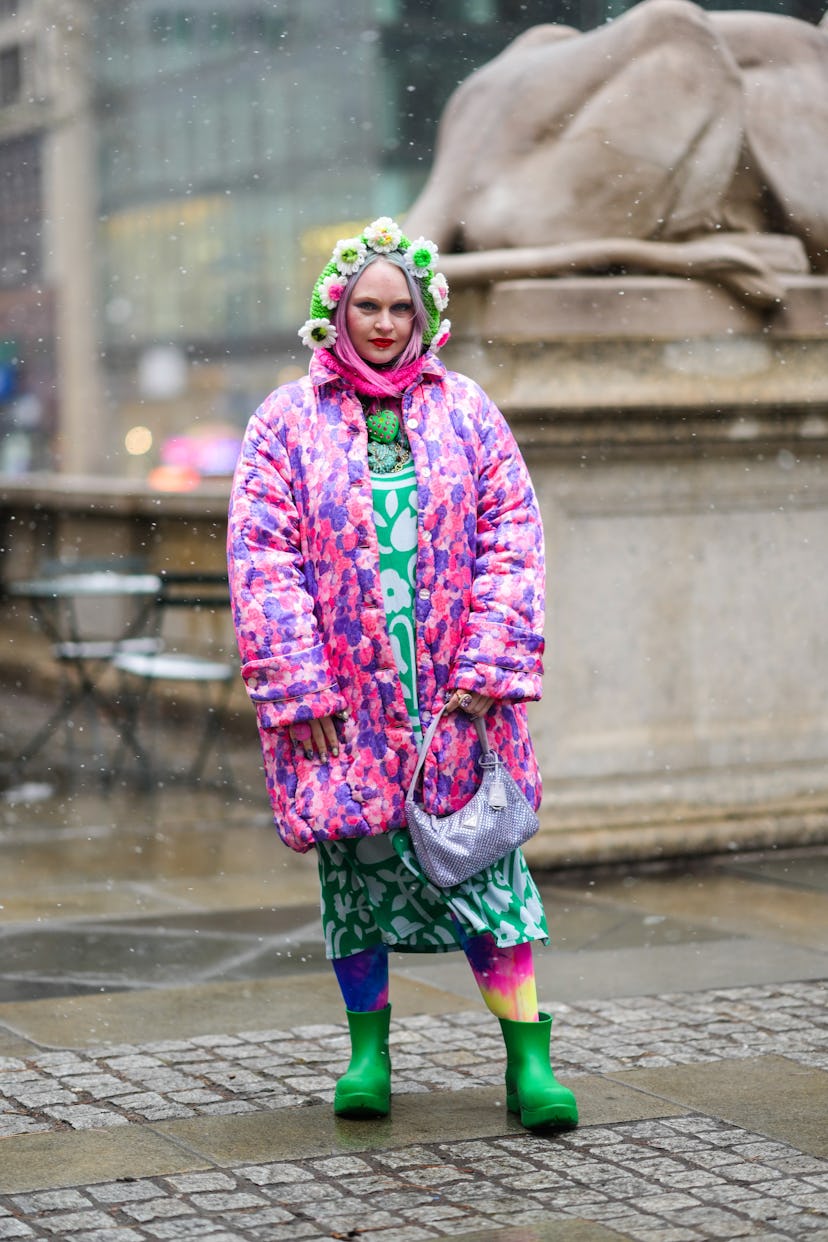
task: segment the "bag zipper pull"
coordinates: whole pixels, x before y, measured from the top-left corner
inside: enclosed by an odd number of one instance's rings
[[[488,799],[489,807],[493,810],[502,810],[506,808],[507,804],[507,800],[505,788],[500,773],[500,767],[497,759],[495,762],[495,774],[489,792]]]

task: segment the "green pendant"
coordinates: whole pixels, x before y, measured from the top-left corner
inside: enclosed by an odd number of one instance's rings
[[[370,413],[366,417],[366,427],[370,439],[382,444],[390,444],[394,442],[398,435],[400,427],[400,421],[398,416],[393,410],[385,409],[380,409]]]

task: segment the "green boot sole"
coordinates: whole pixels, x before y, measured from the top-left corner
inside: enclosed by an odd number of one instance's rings
[[[391,1005],[376,1011],[346,1011],[351,1039],[352,1053],[348,1070],[337,1082],[334,1099],[334,1112],[336,1116],[357,1119],[368,1119],[387,1115],[390,1110],[391,1084],[391,1068],[388,1047]]]
[[[523,1126],[528,1129],[545,1127],[574,1128],[578,1123],[578,1111],[576,1099],[572,1091],[557,1081],[550,1065],[549,1052],[552,1017],[540,1012],[538,1022],[517,1022],[500,1018],[507,1054],[506,1083],[506,1101],[508,1110],[518,1115]]]

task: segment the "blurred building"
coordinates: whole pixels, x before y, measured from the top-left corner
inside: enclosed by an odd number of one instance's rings
[[[591,29],[629,6],[616,0],[269,0],[0,0],[0,471],[55,466],[65,471],[145,475],[165,442],[210,435],[224,445],[270,387],[304,370],[308,359],[295,334],[306,313],[310,283],[338,237],[374,214],[402,214],[418,192],[430,166],[437,120],[454,86],[528,27],[547,20]],[[797,7],[811,0],[745,4],[817,18]]]

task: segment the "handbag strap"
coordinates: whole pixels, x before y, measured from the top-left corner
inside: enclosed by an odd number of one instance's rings
[[[411,801],[428,752],[447,704],[443,704],[433,717],[425,736],[420,750],[417,764],[406,797],[406,801]],[[473,721],[484,755],[490,755],[490,750],[485,723],[484,719],[475,717]]]

